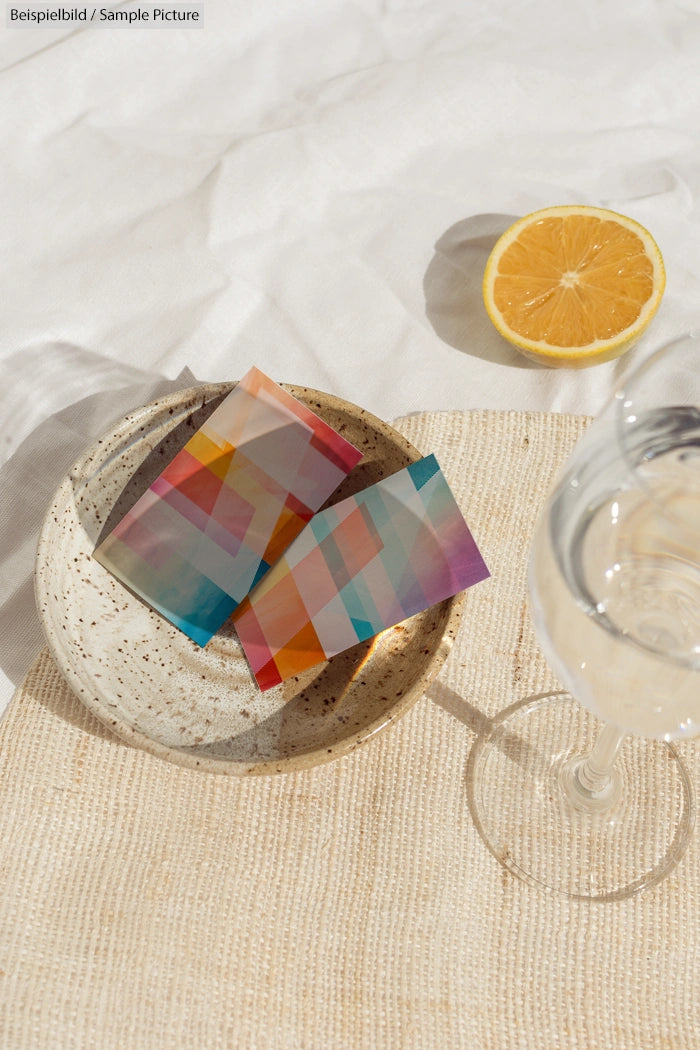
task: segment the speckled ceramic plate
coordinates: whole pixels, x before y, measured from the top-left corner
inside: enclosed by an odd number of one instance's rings
[[[186,766],[219,773],[248,774],[283,772],[309,767],[353,750],[406,712],[437,673],[449,651],[457,626],[462,597],[443,602],[264,694],[257,687],[232,627],[227,623],[203,650],[129,592],[91,557],[98,540],[114,526],[234,384],[216,384],[169,395],[126,417],[78,460],[58,490],[44,522],[37,553],[36,594],[46,638],[59,668],[85,706],[122,738],[154,754]],[[332,498],[335,502],[420,458],[420,453],[389,426],[355,406],[326,394],[295,386],[286,388],[366,453]]]

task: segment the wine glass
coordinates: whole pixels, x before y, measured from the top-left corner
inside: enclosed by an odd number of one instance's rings
[[[566,691],[521,700],[495,718],[489,731],[477,740],[470,757],[469,782],[471,811],[484,841],[505,867],[530,883],[576,899],[619,900],[660,881],[681,860],[695,821],[694,791],[682,755],[675,743],[700,732],[700,337],[690,334],[656,351],[624,379],[603,414],[591,424],[571,455],[537,523],[529,564],[530,610],[544,654]]]

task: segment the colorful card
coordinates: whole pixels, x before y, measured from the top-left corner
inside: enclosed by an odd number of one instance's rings
[[[258,369],[252,367],[93,554],[96,559],[140,597],[203,647],[362,457],[360,451]]]
[[[234,613],[233,621],[255,678],[263,691],[490,576],[488,570],[434,455],[430,455],[363,491],[315,515],[276,564]]]

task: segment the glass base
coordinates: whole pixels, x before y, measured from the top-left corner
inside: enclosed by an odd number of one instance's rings
[[[475,824],[487,847],[505,868],[528,883],[571,898],[595,901],[618,901],[659,882],[676,866],[686,849],[695,822],[695,804],[689,776],[678,751],[672,744],[630,736],[623,739],[615,764],[616,780],[608,796],[589,810],[571,801],[567,789],[578,756],[590,751],[605,725],[564,692],[525,699],[496,716],[490,729],[477,739],[470,756],[468,771],[469,804]]]

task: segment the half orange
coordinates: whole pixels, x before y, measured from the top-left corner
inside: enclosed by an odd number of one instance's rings
[[[527,356],[551,366],[580,367],[618,357],[638,339],[658,309],[665,287],[665,273],[661,252],[649,232],[636,221],[608,210],[589,206],[568,205],[541,209],[517,221],[499,238],[488,259],[483,280],[483,297],[488,315],[500,334]]]

